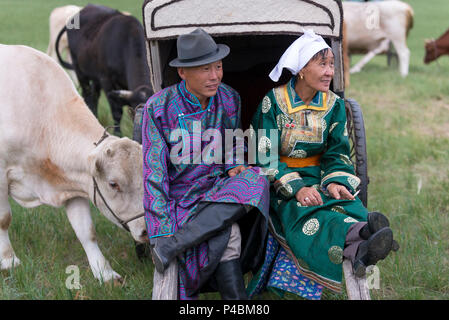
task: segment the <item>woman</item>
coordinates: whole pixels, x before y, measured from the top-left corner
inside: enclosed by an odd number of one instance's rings
[[[376,212],[369,213],[355,194],[360,180],[355,174],[349,155],[350,150],[347,130],[344,101],[328,89],[334,74],[334,57],[332,51],[323,39],[312,31],[307,31],[288,48],[269,76],[274,81],[278,81],[284,67],[294,75],[288,83],[273,89],[264,97],[252,121],[252,127],[258,136],[258,150],[268,161],[257,160],[257,165],[263,167],[271,183],[271,230],[277,241],[285,249],[281,253],[286,257],[285,250],[291,255],[302,278],[292,278],[298,282],[308,278],[323,286],[338,292],[341,286],[343,258],[351,260],[355,275],[360,276],[365,274],[366,267],[384,259],[396,244],[387,219],[383,214]],[[268,252],[264,266],[249,286],[250,296],[254,293],[262,277],[273,271],[273,252]],[[272,249],[273,238],[267,247]]]

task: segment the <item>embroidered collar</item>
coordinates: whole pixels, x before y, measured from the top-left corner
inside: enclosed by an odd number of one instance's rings
[[[314,97],[309,105],[306,105],[298,95],[295,90],[296,77],[292,77],[292,78],[284,87],[284,94],[288,109],[288,113],[293,113],[301,110],[308,109],[314,110],[321,111],[327,110],[327,94],[320,91],[318,91]]]
[[[184,99],[189,104],[193,106],[193,110],[192,110],[194,114],[203,112],[209,110],[213,103],[215,96],[210,97],[209,102],[207,108],[203,110],[201,104],[196,96],[187,90],[185,80],[182,80],[178,85],[179,92],[180,92]]]

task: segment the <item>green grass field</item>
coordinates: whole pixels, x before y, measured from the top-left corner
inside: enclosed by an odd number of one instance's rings
[[[389,216],[396,238],[401,246],[400,251],[392,254],[385,260],[378,263],[380,274],[380,288],[371,290],[372,299],[449,299],[449,293],[449,156],[449,56],[441,57],[436,64],[424,65],[424,38],[438,38],[449,26],[447,19],[449,4],[446,0],[409,0],[415,11],[414,26],[408,38],[408,46],[411,51],[410,72],[407,78],[401,78],[396,66],[388,68],[385,55],[376,57],[359,73],[351,76],[351,85],[345,92],[346,96],[357,100],[363,109],[366,129],[370,180],[368,209],[381,211]],[[90,272],[86,256],[67,219],[63,210],[46,207],[24,210],[12,201],[13,220],[10,230],[10,237],[17,256],[23,261],[20,267],[0,273],[0,299],[151,299],[153,265],[148,261],[140,262],[136,256],[132,239],[126,232],[118,229],[93,209],[93,216],[100,248],[115,270],[126,279],[120,286],[99,285]],[[55,0],[0,0],[0,44],[25,44],[45,52],[48,44],[48,18],[52,8],[69,3]],[[141,0],[102,0],[96,2],[130,12],[141,20]],[[66,268],[73,264],[80,268],[81,290],[66,289]],[[99,119],[103,125],[111,125],[112,121],[106,100],[101,97]],[[126,116],[122,123],[123,134],[130,136],[133,122]],[[338,295],[326,292],[323,299],[347,299],[344,293]],[[89,1],[71,1],[70,4],[85,5]],[[214,293],[202,298],[218,298]],[[278,298],[268,293],[265,298]],[[354,56],[353,63],[361,57]],[[287,294],[288,299],[296,298]]]

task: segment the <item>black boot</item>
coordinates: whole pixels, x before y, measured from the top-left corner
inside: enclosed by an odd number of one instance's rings
[[[364,276],[366,272],[366,268],[370,265],[375,265],[379,260],[383,259],[388,255],[392,248],[393,242],[393,235],[392,231],[389,227],[385,227],[373,234],[369,239],[364,241],[359,245],[355,259],[353,263],[353,270],[354,274],[358,277]]]
[[[246,210],[243,205],[235,203],[210,203],[199,211],[193,219],[186,223],[170,237],[159,237],[150,239],[150,245],[152,257],[157,271],[161,273],[167,268],[170,263],[175,257],[189,248],[196,246],[200,244],[218,232],[230,226],[236,221],[246,214]]]
[[[367,218],[367,224],[361,229],[359,233],[362,239],[368,240],[371,235],[372,235],[383,228],[391,226],[390,225],[389,221],[386,216],[379,212],[369,212]],[[399,245],[394,239],[393,241],[392,250],[394,251],[398,251],[399,247]]]
[[[239,259],[232,260],[226,261],[219,263],[214,275],[222,300],[248,300],[248,297],[246,293],[244,281]]]
[[[361,229],[359,234],[363,239],[367,240],[371,235],[375,233],[379,230],[385,227],[389,227],[390,225],[388,220],[386,216],[379,212],[369,212],[367,218],[367,224]]]

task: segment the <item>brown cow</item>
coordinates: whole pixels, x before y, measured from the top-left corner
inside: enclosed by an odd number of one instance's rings
[[[441,56],[442,55],[448,55],[449,53],[449,28],[445,33],[435,40],[434,39],[425,41],[425,52],[424,63],[427,64],[435,60]]]

